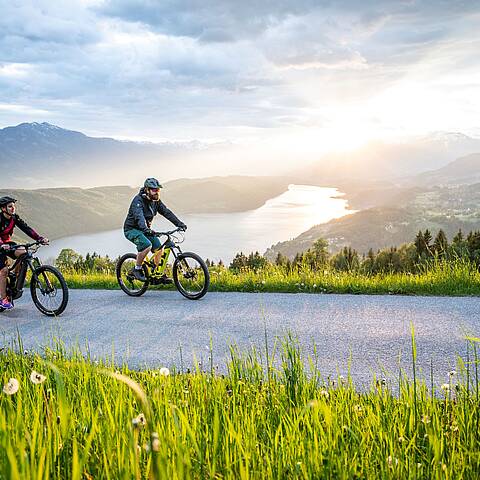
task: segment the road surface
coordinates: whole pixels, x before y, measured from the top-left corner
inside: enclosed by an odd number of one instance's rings
[[[206,369],[213,354],[213,363],[223,372],[229,353],[228,345],[235,344],[244,351],[254,345],[264,352],[266,331],[270,352],[277,343],[277,359],[280,354],[280,341],[289,332],[296,336],[306,357],[312,355],[316,346],[318,366],[324,377],[347,374],[349,361],[354,382],[367,386],[374,376],[396,380],[400,367],[411,375],[411,345],[410,322],[414,325],[419,365],[429,382],[430,365],[433,365],[435,384],[448,381],[448,370],[457,369],[458,354],[465,358],[467,347],[466,335],[480,336],[480,298],[293,294],[251,293],[210,293],[200,301],[188,301],[176,292],[149,291],[142,298],[131,298],[119,291],[71,290],[69,306],[60,318],[47,318],[35,309],[28,292],[16,304],[15,309],[0,315],[0,331],[3,345],[11,342],[20,334],[25,348],[39,350],[54,339],[62,340],[68,348],[77,346],[84,352],[87,344],[92,356],[101,357],[115,355],[116,362],[127,361],[132,368],[189,367],[196,358]],[[213,347],[210,353],[210,339]]]

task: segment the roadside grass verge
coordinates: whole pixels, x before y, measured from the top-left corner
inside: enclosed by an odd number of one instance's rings
[[[469,350],[472,362],[459,362],[459,372],[445,372],[445,385],[414,383],[400,374],[395,395],[387,381],[374,381],[368,391],[357,391],[350,378],[324,379],[315,367],[315,358],[305,358],[291,337],[271,352],[261,353],[255,350],[240,353],[233,347],[227,375],[218,375],[212,361],[206,372],[197,367],[191,372],[168,372],[164,369],[134,371],[125,366],[115,367],[112,361],[97,362],[78,353],[67,353],[60,347],[45,350],[43,355],[16,353],[9,348],[0,354],[0,362],[4,391],[0,395],[0,477],[14,479],[186,478],[226,478],[230,479],[269,478],[451,478],[476,479],[480,470],[480,410],[476,344]],[[415,372],[415,349],[412,335],[412,367]]]
[[[419,273],[388,273],[369,275],[357,272],[342,272],[327,268],[318,272],[306,267],[289,271],[281,267],[270,265],[258,271],[246,270],[236,273],[228,269],[215,267],[211,268],[211,284],[210,291],[223,292],[251,292],[322,293],[381,294],[457,296],[480,295],[480,271],[467,262],[455,261],[451,262],[437,262]],[[69,288],[102,289],[119,289],[114,273],[88,273],[64,272]],[[173,285],[168,287],[152,287],[158,289],[174,289]]]

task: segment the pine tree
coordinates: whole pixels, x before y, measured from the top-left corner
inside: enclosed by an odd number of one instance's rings
[[[437,255],[441,256],[445,256],[447,252],[448,248],[448,240],[445,233],[441,228],[435,238],[433,246],[433,250]]]
[[[425,253],[426,255],[425,241],[424,236],[422,231],[420,230],[417,234],[414,243],[416,250],[418,259],[419,258],[421,258]]]

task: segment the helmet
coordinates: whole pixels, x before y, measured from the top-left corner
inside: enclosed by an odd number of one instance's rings
[[[159,183],[157,179],[153,178],[147,178],[144,183],[144,188],[157,188],[155,189],[163,188],[161,184]]]
[[[3,207],[9,204],[10,203],[16,203],[17,201],[17,200],[9,196],[5,196],[0,198],[0,207]]]

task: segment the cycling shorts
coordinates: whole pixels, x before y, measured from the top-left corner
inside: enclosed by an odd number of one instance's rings
[[[0,248],[0,269],[2,269],[6,266],[7,258],[8,257],[12,259],[16,259],[15,252],[16,251],[9,250],[5,250],[2,248]],[[7,242],[12,246],[16,244],[12,242]]]
[[[125,237],[130,241],[135,244],[138,252],[142,251],[149,247],[154,251],[158,250],[161,246],[159,238],[155,236],[146,235],[141,231],[137,229],[132,229],[124,231]]]

